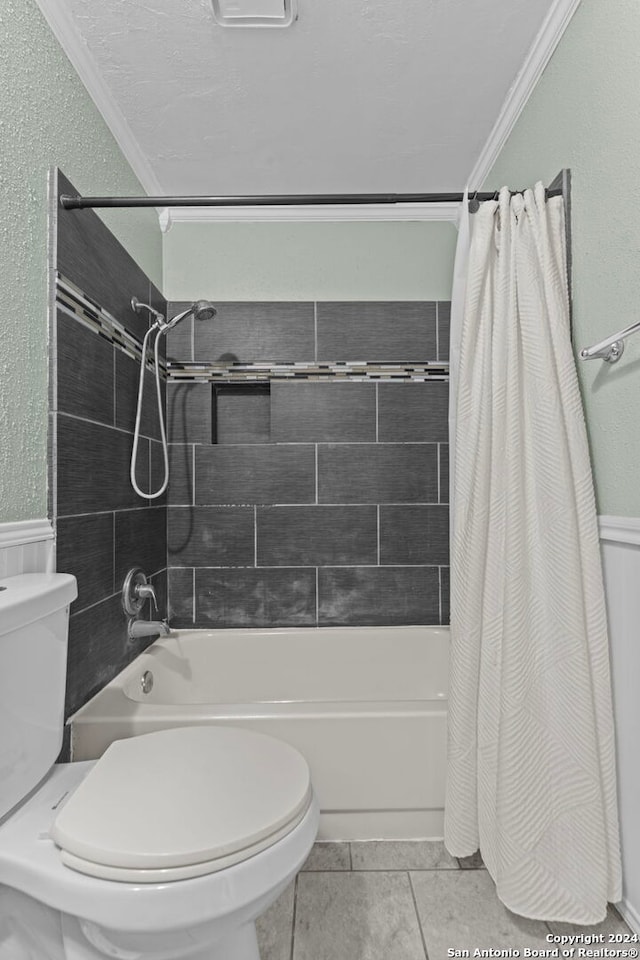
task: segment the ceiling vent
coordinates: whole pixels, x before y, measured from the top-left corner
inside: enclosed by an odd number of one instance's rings
[[[233,27],[288,27],[297,19],[297,0],[211,0],[213,15],[217,23],[222,26]]]

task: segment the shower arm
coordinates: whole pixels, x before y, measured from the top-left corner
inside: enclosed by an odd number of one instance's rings
[[[614,363],[618,361],[623,354],[625,345],[624,341],[626,337],[636,332],[640,331],[640,321],[636,321],[635,323],[601,341],[590,347],[585,348],[581,350],[579,355],[581,359],[585,360],[590,359],[602,359],[610,363]]]

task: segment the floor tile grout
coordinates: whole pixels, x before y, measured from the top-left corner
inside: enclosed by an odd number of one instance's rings
[[[299,872],[295,877],[294,886],[293,906],[292,917],[291,935],[290,956],[289,960],[294,960],[295,940],[295,929],[297,908],[298,888],[298,882],[300,874]]]
[[[350,869],[346,868],[323,868],[301,870],[300,874],[312,873],[316,874],[320,873],[325,874],[337,874],[342,875],[348,873],[360,874],[365,873],[433,873],[431,872],[460,875],[477,872],[486,872],[486,868],[477,868],[461,870],[457,868],[439,867],[374,867]]]
[[[424,952],[425,960],[429,960],[429,955],[427,947],[423,928],[420,919],[415,892],[410,872],[407,873],[410,889],[415,912]]]
[[[405,947],[413,959],[418,957],[418,944],[411,919],[411,903],[418,926],[423,954],[420,960],[429,960],[429,942],[432,950],[439,951],[442,932],[434,925],[428,904],[431,891],[446,891],[445,902],[454,904],[468,896],[468,890],[479,890],[494,913],[503,909],[496,901],[497,895],[484,866],[461,867],[454,858],[454,866],[390,867],[371,866],[364,869],[354,869],[354,852],[361,853],[362,841],[358,842],[358,851],[353,850],[354,841],[335,842],[336,850],[330,850],[331,841],[326,841],[328,866],[323,869],[300,870],[293,883],[293,895],[286,913],[287,923],[280,936],[277,958],[289,960],[310,956],[309,951],[314,944],[325,959],[339,930],[346,943],[359,944],[362,937],[373,951],[377,960],[381,960],[382,954],[376,945],[380,936],[385,943],[396,935],[393,918],[388,929],[378,916],[373,915],[373,926],[368,926],[367,909],[382,910],[386,891],[394,890],[403,903]],[[532,936],[537,941],[554,932],[554,924],[543,920]],[[324,912],[327,904],[337,925],[336,930],[326,926]],[[366,893],[365,914],[353,913],[361,903],[362,891]],[[482,933],[484,920],[477,916],[474,921]],[[345,869],[332,869],[331,864],[345,863]],[[343,947],[337,947],[341,959],[345,956]],[[452,873],[457,877],[466,879],[446,880]],[[371,939],[373,929],[377,931],[375,943]],[[270,960],[276,960],[276,955],[269,952]],[[299,879],[309,873],[308,881]],[[319,904],[315,904],[316,895],[320,896]],[[372,858],[377,847],[371,847]],[[351,879],[340,879],[348,874]],[[355,955],[348,960],[359,960]],[[344,909],[347,913],[343,924]],[[619,919],[614,909],[613,916]]]

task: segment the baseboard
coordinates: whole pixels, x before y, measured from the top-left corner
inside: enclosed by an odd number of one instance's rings
[[[635,934],[640,935],[640,914],[624,899],[614,905],[622,917]]]
[[[444,811],[440,809],[425,809],[421,810],[388,810],[384,811],[372,810],[332,811],[321,812],[318,836],[319,841],[326,842],[377,840],[441,840],[444,834]]]

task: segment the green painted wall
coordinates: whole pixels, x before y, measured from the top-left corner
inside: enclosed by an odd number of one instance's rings
[[[99,194],[144,192],[82,84],[32,0],[3,0],[0,9],[0,235],[1,239],[0,274],[3,308],[0,342],[0,522],[46,517],[47,355],[47,215],[46,188],[48,168],[57,164],[82,192]],[[154,211],[117,211],[104,219],[137,261],[159,286],[161,281],[161,237]]]
[[[640,4],[635,0],[617,0],[616,4],[595,0],[583,0],[489,176],[487,187],[493,188],[505,183],[519,187],[541,180],[548,183],[562,167],[571,167],[573,182],[572,198],[574,339],[576,349],[589,345],[640,319],[640,87]],[[640,335],[628,340],[623,360],[612,365],[597,361],[578,361],[593,458],[599,513],[640,517]]]
[[[456,235],[454,224],[443,222],[363,222],[329,223],[174,223],[164,237],[164,293],[168,300],[187,300],[197,297],[225,300],[344,300],[450,299]]]

